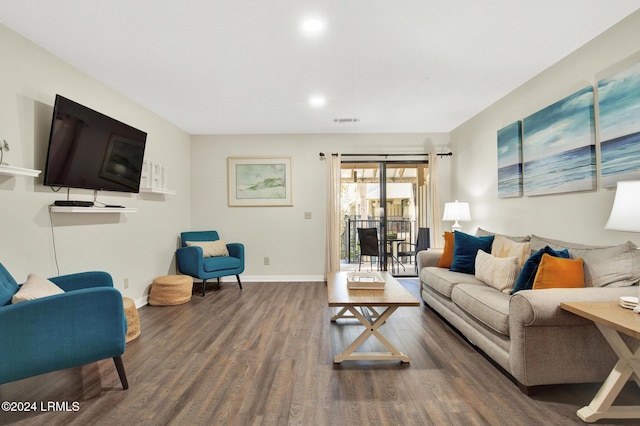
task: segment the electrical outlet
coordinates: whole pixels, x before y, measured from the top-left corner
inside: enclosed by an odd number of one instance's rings
[[[128,278],[124,278],[124,289],[128,289],[129,287],[129,280]]]
[[[310,212],[305,212],[304,214],[304,218],[307,219],[312,219],[312,213]]]
[[[269,264],[270,266],[270,258],[268,257],[264,257],[264,265],[268,266]]]

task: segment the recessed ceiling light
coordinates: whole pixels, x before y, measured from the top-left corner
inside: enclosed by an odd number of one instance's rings
[[[313,107],[319,108],[325,105],[326,101],[325,97],[324,97],[320,95],[313,95],[309,100],[309,104]]]
[[[309,33],[319,33],[323,31],[325,27],[325,25],[323,21],[315,18],[311,18],[304,21],[303,20],[302,26],[303,30],[304,30]]]

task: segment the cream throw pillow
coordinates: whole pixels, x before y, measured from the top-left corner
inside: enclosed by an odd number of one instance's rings
[[[492,247],[491,254],[496,257],[504,258],[509,257],[517,257],[519,262],[519,266],[522,267],[531,254],[531,244],[528,242],[515,242],[509,239],[499,235],[496,235],[493,242]]]
[[[203,250],[203,256],[206,257],[229,256],[228,250],[225,241],[221,239],[214,241],[195,241],[197,242],[186,241],[186,245],[190,247],[193,246],[200,246]]]
[[[513,288],[520,271],[519,261],[517,257],[495,257],[479,249],[475,261],[475,278],[494,288],[504,293],[510,294]]]
[[[32,300],[57,294],[61,294],[65,291],[49,280],[32,273],[28,275],[27,280],[12,297],[12,303],[14,304],[30,300]]]

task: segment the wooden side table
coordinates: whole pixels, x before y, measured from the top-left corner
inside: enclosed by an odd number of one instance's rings
[[[594,322],[618,357],[619,360],[589,405],[578,410],[576,415],[586,422],[592,422],[605,418],[628,419],[640,419],[640,406],[612,406],[615,399],[631,376],[640,387],[640,315],[628,309],[622,308],[618,302],[567,302],[560,305],[563,309],[590,320]],[[621,337],[619,332],[632,337],[636,339],[628,346]]]

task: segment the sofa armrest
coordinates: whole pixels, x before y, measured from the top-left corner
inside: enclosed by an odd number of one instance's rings
[[[241,243],[227,243],[227,248],[231,257],[234,257],[239,259],[244,260],[244,245]]]
[[[111,275],[105,272],[97,271],[90,272],[84,272],[48,278],[51,281],[61,288],[66,292],[85,288],[108,287],[113,287],[113,283]]]
[[[574,325],[588,323],[589,321],[562,309],[559,304],[563,302],[618,301],[620,296],[638,296],[638,286],[629,287],[611,287],[565,288],[537,290],[522,290],[513,295],[510,301],[509,315],[510,323],[516,326]]]
[[[526,386],[557,383],[582,383],[602,381],[606,378],[617,358],[594,324],[588,320],[564,310],[560,306],[560,302],[599,301],[617,301],[620,296],[637,296],[638,286],[629,287],[595,287],[572,289],[522,290],[512,296],[509,305],[509,335],[511,340],[509,354],[510,372],[519,383]]]
[[[204,260],[202,247],[196,246],[189,246],[177,249],[176,254],[176,259],[179,272],[192,276],[199,276],[202,271],[204,271]]]
[[[440,248],[431,248],[419,251],[416,256],[416,259],[418,271],[421,271],[425,267],[431,266],[436,267],[443,253],[444,249]]]
[[[123,355],[125,348],[126,324],[122,296],[118,290],[112,287],[98,287],[84,289],[0,307],[0,333],[2,340],[0,347],[0,384],[48,372],[85,364],[104,359]]]

